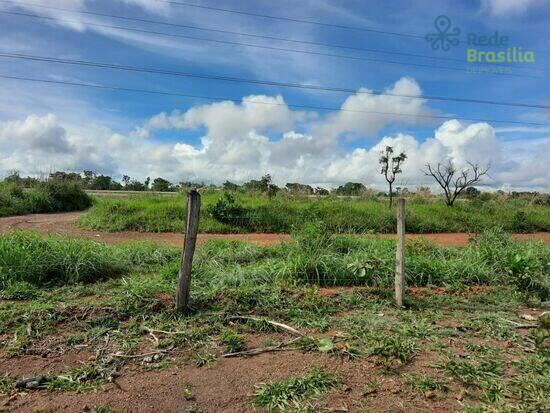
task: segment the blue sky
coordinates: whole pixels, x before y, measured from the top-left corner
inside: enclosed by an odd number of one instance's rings
[[[412,153],[401,183],[412,187],[425,183],[419,170],[424,163],[451,160],[458,164],[471,160],[492,163],[491,187],[547,189],[550,170],[534,171],[533,163],[548,163],[550,127],[462,121],[446,125],[442,119],[425,119],[431,115],[550,124],[549,110],[321,91],[172,76],[0,58],[0,75],[17,76],[231,98],[238,104],[219,103],[173,96],[102,90],[0,79],[0,173],[5,174],[14,169],[35,174],[59,168],[75,170],[91,168],[118,176],[126,172],[138,178],[160,174],[176,181],[194,179],[217,182],[229,179],[240,181],[271,172],[279,183],[291,180],[329,185],[356,179],[377,187],[376,160],[380,146],[388,143]],[[420,36],[416,38],[271,19],[172,4],[155,0],[93,1],[79,0],[0,2],[0,10],[65,20],[50,20],[0,13],[1,51],[222,76],[368,90],[392,89],[394,93],[424,96],[442,96],[549,105],[550,49],[547,45],[550,2],[541,0],[423,1],[233,1],[195,0],[193,4]],[[536,63],[502,65],[510,74],[468,73],[466,34],[491,35],[496,32],[509,38],[509,45],[534,51]],[[240,36],[36,7],[42,5],[77,11],[109,14],[214,29],[392,52],[418,54],[427,58],[368,52]],[[434,51],[422,36],[435,31],[434,18],[444,13],[461,31],[462,44],[447,51]],[[242,46],[94,26],[90,23],[282,48],[400,62],[395,64]],[[289,108],[285,104],[338,108],[343,105],[354,110],[410,113],[410,117],[375,115]],[[249,96],[278,105],[240,104],[241,98]],[[444,70],[436,66],[454,67],[463,70]]]

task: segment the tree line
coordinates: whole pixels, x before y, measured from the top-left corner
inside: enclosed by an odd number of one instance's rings
[[[158,177],[152,180],[149,176],[142,182],[127,175],[123,175],[121,183],[110,176],[97,173],[88,169],[80,173],[59,171],[49,174],[49,179],[60,181],[78,182],[83,188],[93,190],[118,190],[172,192],[192,188],[219,188],[214,185],[186,181],[175,184],[162,177]],[[447,206],[452,206],[459,196],[475,197],[479,191],[472,186],[477,183],[489,172],[489,166],[484,167],[470,162],[459,171],[450,160],[446,162],[440,162],[435,165],[428,163],[422,172],[433,179],[442,188]],[[270,174],[265,174],[259,179],[253,179],[240,185],[230,181],[225,181],[220,188],[229,191],[235,191],[241,189],[248,192],[257,192],[266,194],[271,197],[281,190],[294,194],[325,196],[332,193],[339,196],[358,196],[372,191],[363,184],[355,182],[348,182],[331,190],[321,187],[313,187],[309,185],[296,182],[287,184],[282,188],[274,184]],[[403,152],[396,154],[391,146],[386,146],[379,159],[381,167],[380,171],[388,185],[389,208],[392,207],[393,199],[396,194],[405,194],[408,189],[394,188],[397,176],[402,173],[403,166],[407,159],[407,155]],[[29,177],[21,177],[18,172],[13,172],[3,181],[15,183],[24,187],[33,187],[39,183],[40,179]],[[421,187],[420,191],[429,192],[429,188]],[[377,196],[386,196],[386,192],[379,192]]]

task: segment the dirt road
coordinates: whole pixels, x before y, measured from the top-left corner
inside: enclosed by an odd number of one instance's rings
[[[184,235],[177,233],[145,233],[132,231],[114,232],[95,231],[78,228],[75,224],[76,219],[86,212],[72,212],[70,213],[38,214],[0,218],[0,233],[4,233],[14,229],[29,229],[41,232],[84,237],[109,243],[118,243],[132,241],[150,241],[175,245],[182,245]],[[291,238],[288,234],[271,234],[252,233],[248,234],[199,234],[198,242],[204,242],[211,239],[221,239],[242,240],[263,245],[272,245]],[[435,234],[407,234],[407,239],[414,239],[423,238],[435,242],[440,245],[455,246],[466,246],[471,234],[463,233],[437,233]],[[513,237],[518,240],[540,240],[550,244],[550,233],[542,232],[529,234],[514,234]],[[392,234],[380,234],[372,236],[381,237],[392,237]]]

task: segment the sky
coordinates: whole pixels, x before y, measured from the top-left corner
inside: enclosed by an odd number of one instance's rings
[[[378,189],[384,186],[377,158],[387,144],[408,157],[395,184],[412,190],[434,182],[421,171],[427,163],[451,162],[459,168],[471,162],[490,166],[489,176],[480,184],[488,189],[550,191],[550,55],[549,36],[550,0],[385,1],[363,0],[191,0],[187,1],[141,0],[1,0],[0,11],[0,177],[17,170],[24,175],[43,175],[56,170],[78,171],[92,170],[120,179],[124,174],[140,180],[162,176],[174,182],[195,181],[218,184],[228,180],[239,183],[270,173],[276,183],[298,182],[331,187],[353,180]],[[467,62],[467,49],[505,52],[509,48],[532,52],[535,62]],[[459,28],[458,44],[434,50],[426,35],[448,33]],[[472,37],[498,39],[499,45],[467,44]],[[449,31],[435,27],[435,19],[442,14],[450,20]],[[36,60],[36,56],[63,60],[72,64]],[[471,100],[507,103],[503,105],[480,103]],[[94,62],[85,66],[74,61]]]

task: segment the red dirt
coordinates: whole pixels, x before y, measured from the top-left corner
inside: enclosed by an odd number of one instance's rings
[[[175,233],[148,233],[132,231],[110,232],[88,230],[77,227],[74,222],[87,212],[70,212],[71,213],[35,214],[0,218],[0,234],[16,228],[34,230],[45,233],[51,233],[63,235],[80,236],[108,243],[117,243],[133,241],[150,241],[179,246],[183,244],[183,234]],[[241,240],[262,245],[273,245],[290,239],[290,234],[254,233],[246,234],[199,234],[198,241],[200,243],[213,239]],[[423,239],[434,242],[443,246],[466,246],[471,235],[467,233],[431,233],[429,234],[407,234],[407,239]],[[514,239],[523,241],[530,240],[540,240],[546,243],[550,243],[550,232],[538,232],[526,234],[513,234]],[[395,236],[392,234],[377,234],[372,236],[384,238]]]
[[[31,392],[25,395],[12,397],[7,406],[12,412],[48,411],[81,412],[88,408],[107,404],[117,412],[184,412],[193,404],[200,406],[203,412],[254,412],[263,411],[252,404],[251,397],[257,384],[270,380],[281,380],[290,375],[304,375],[314,366],[337,372],[346,384],[330,392],[324,399],[330,411],[344,411],[357,412],[360,404],[372,411],[410,412],[433,411],[457,411],[461,406],[452,400],[407,400],[411,397],[399,377],[383,377],[376,392],[367,396],[363,396],[363,390],[376,374],[377,368],[373,361],[365,360],[357,362],[336,359],[332,356],[318,353],[303,353],[296,351],[267,353],[251,358],[220,358],[210,366],[199,368],[185,360],[184,354],[174,355],[170,367],[159,371],[144,372],[137,364],[131,364],[124,368],[115,384],[107,384],[97,391],[84,393],[70,392],[55,392],[50,394],[45,391]],[[184,396],[184,387],[190,388],[192,399],[187,401]],[[418,363],[419,367],[427,370],[426,362]],[[410,367],[406,371],[417,370]]]

